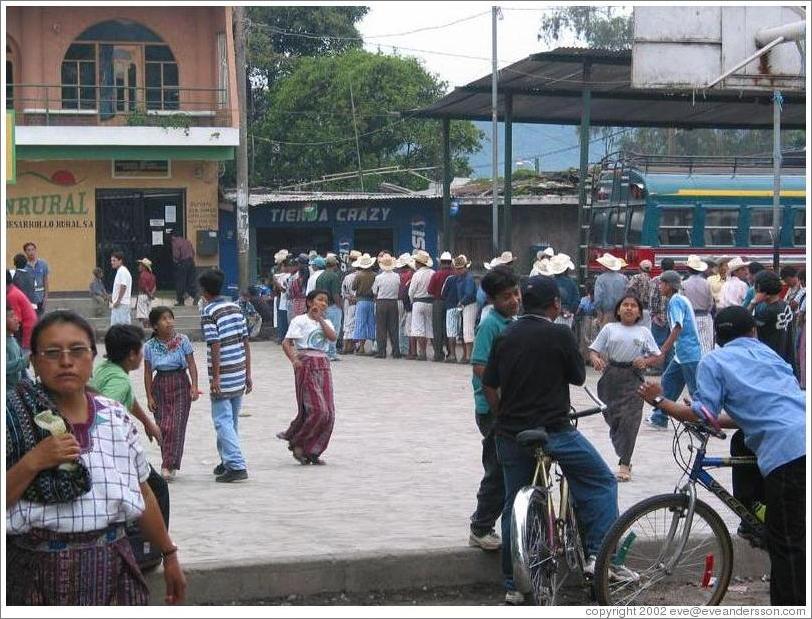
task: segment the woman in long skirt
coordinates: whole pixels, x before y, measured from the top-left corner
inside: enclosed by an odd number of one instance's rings
[[[162,475],[167,482],[173,480],[180,469],[191,402],[198,399],[200,393],[198,389],[198,375],[192,346],[187,336],[174,331],[174,313],[169,307],[159,306],[150,311],[149,320],[154,333],[144,346],[144,376],[148,405],[161,429]]]
[[[294,458],[301,464],[325,464],[320,455],[326,450],[333,430],[335,410],[330,362],[327,354],[330,342],[334,342],[337,338],[334,325],[324,317],[329,301],[328,292],[316,289],[306,296],[307,313],[292,319],[282,346],[294,369],[295,385],[298,413],[286,431],[276,434],[278,438],[286,440]]]
[[[619,322],[606,323],[590,347],[590,356],[593,367],[603,373],[598,383],[598,395],[609,407],[603,416],[610,427],[610,437],[619,460],[619,467],[615,477],[622,482],[631,480],[631,461],[642,416],[643,402],[635,392],[643,379],[640,371],[657,362],[660,351],[650,330],[638,323],[642,320],[643,308],[641,301],[634,296],[627,295],[616,304],[614,315]]]

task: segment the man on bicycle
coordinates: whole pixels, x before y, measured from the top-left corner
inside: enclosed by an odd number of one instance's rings
[[[595,557],[607,532],[618,517],[616,478],[594,447],[569,421],[570,403],[569,385],[583,385],[586,376],[584,362],[571,329],[554,321],[562,309],[556,280],[543,276],[530,277],[522,287],[523,315],[505,329],[494,345],[482,378],[483,388],[491,410],[496,414],[495,432],[497,453],[503,468],[505,499],[502,515],[502,567],[508,604],[521,604],[524,596],[514,588],[510,534],[513,503],[518,490],[530,482],[536,462],[532,450],[519,444],[515,435],[525,430],[544,427],[550,436],[543,449],[556,458],[570,485],[580,523],[585,533],[586,554],[589,558],[584,569],[585,574],[594,573]]]
[[[685,421],[695,421],[703,408],[718,419],[721,426],[742,429],[746,446],[756,454],[759,469],[765,480],[767,547],[771,563],[770,596],[772,605],[805,605],[805,564],[806,560],[805,511],[806,490],[805,401],[792,367],[756,337],[756,325],[751,313],[741,306],[730,306],[720,311],[715,320],[716,341],[722,348],[715,349],[700,361],[697,371],[697,385],[691,406],[664,399],[659,385],[647,382],[638,389],[642,398],[674,418]]]

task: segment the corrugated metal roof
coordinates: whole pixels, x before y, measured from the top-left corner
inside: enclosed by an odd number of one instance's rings
[[[374,193],[348,192],[264,192],[262,193],[250,193],[249,198],[249,206],[259,206],[264,204],[277,203],[317,202],[338,201],[374,201],[397,200],[429,200],[440,199],[442,195],[408,194]],[[236,201],[236,190],[226,190],[224,194],[225,199],[233,202]]]

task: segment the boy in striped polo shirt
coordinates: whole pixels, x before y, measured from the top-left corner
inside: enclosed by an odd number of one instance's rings
[[[238,429],[238,418],[243,396],[252,390],[250,352],[246,322],[238,305],[220,296],[225,276],[219,269],[209,269],[200,276],[199,281],[205,302],[201,315],[203,336],[207,346],[207,357],[213,422],[217,436],[217,447],[222,461],[213,471],[216,476],[215,481],[227,483],[244,480],[248,477],[246,463],[240,448]]]

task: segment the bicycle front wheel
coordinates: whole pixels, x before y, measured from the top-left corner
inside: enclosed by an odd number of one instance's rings
[[[525,593],[530,592],[536,605],[556,605],[558,587],[555,527],[552,514],[548,506],[546,492],[536,487],[525,487],[518,492],[513,506],[512,532],[513,576],[518,587]]]
[[[683,494],[669,494],[651,497],[633,506],[618,519],[607,535],[596,562],[595,575],[595,592],[598,603],[604,605],[718,605],[726,593],[731,577],[733,561],[732,543],[726,526],[719,515],[707,504],[697,499],[692,520],[688,521],[688,497]],[[684,545],[681,540],[689,526]]]

